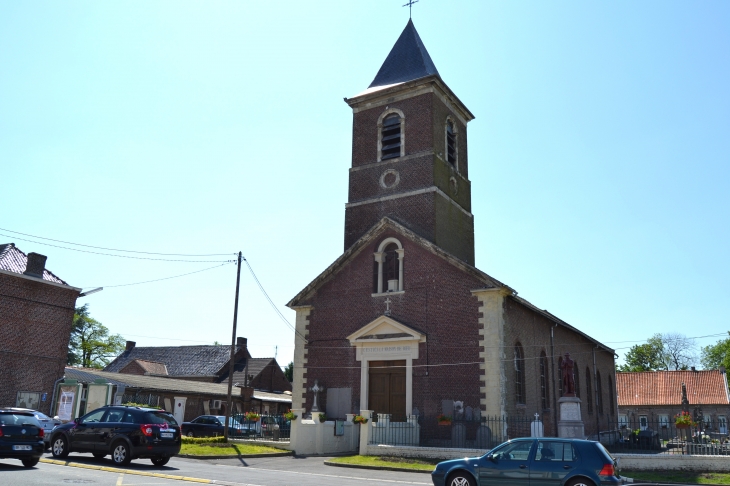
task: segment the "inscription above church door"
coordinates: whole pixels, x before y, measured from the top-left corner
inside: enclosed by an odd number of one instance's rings
[[[369,361],[369,385],[368,408],[376,413],[391,414],[391,421],[405,421],[406,417],[406,360],[393,360],[389,361]]]

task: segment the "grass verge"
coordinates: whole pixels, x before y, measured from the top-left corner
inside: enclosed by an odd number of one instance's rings
[[[181,449],[180,454],[200,456],[216,456],[220,455],[241,456],[257,454],[282,453],[288,452],[280,449],[267,446],[251,444],[217,443],[213,442],[203,443],[189,443],[183,442]]]
[[[329,462],[354,465],[366,467],[393,467],[424,471],[432,471],[439,460],[435,460],[408,458],[384,456],[364,456],[359,455],[355,456],[337,457],[329,460]]]
[[[663,482],[701,484],[713,484],[730,485],[730,473],[705,473],[678,471],[657,471],[653,472],[645,471],[632,471],[621,469],[621,475],[639,480],[653,482]]]

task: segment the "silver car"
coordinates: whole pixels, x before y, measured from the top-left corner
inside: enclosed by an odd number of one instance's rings
[[[40,423],[44,431],[44,441],[46,449],[50,449],[50,439],[52,430],[58,425],[62,425],[62,421],[56,418],[52,418],[39,411],[31,409],[15,407],[11,407],[6,409],[12,411],[23,411],[32,413]]]

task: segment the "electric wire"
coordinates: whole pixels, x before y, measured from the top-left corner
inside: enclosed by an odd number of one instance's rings
[[[123,284],[109,285],[103,285],[82,287],[82,289],[101,287],[105,288],[109,288],[131,286],[162,281],[181,277],[185,276],[199,273],[220,267],[229,264],[234,263],[234,260],[231,260],[224,263],[210,267],[195,271],[173,276],[150,280],[139,282]]]
[[[167,256],[178,256],[197,257],[220,256],[226,256],[231,255],[231,253],[209,254],[189,254],[167,253],[163,253],[139,251],[128,250],[109,248],[76,243],[28,234],[7,229],[0,228],[1,231],[17,234],[34,238],[72,245],[104,250],[131,253]]]
[[[124,255],[120,255],[73,248],[42,242],[36,241],[0,233],[0,235],[5,237],[47,246],[85,253],[122,258],[141,260],[166,261],[171,262],[193,262],[198,263],[202,262],[219,263],[228,262],[228,260],[199,260],[177,259],[156,258],[148,257],[143,257]]]

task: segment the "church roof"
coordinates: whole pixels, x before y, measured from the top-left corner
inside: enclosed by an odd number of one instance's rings
[[[409,19],[408,23],[388,55],[369,88],[394,84],[413,80],[431,75],[439,74],[412,21]]]

